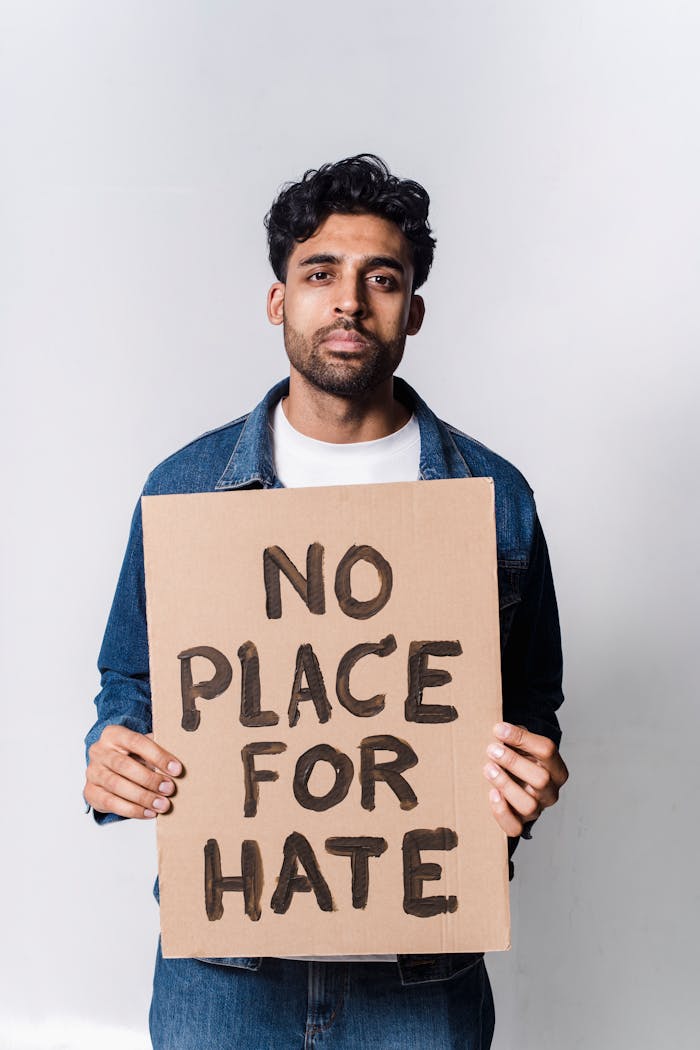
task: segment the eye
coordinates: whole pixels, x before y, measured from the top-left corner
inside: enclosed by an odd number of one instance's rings
[[[317,271],[309,275],[309,280],[313,281],[316,283],[323,283],[325,279],[330,277],[329,273],[325,271]]]
[[[390,288],[395,286],[394,278],[390,276],[381,274],[374,274],[370,276],[370,281],[384,288]]]

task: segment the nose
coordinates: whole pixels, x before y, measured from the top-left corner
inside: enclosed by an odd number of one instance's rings
[[[348,274],[340,280],[336,286],[337,296],[334,310],[336,314],[356,318],[364,316],[367,308],[364,291],[364,284],[360,276]]]

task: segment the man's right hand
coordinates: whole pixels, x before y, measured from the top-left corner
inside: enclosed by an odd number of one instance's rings
[[[99,812],[140,819],[151,819],[168,810],[171,806],[170,797],[176,792],[173,779],[182,773],[182,762],[154,742],[151,735],[145,735],[117,725],[110,725],[104,729],[98,741],[90,747],[84,794],[85,801]]]

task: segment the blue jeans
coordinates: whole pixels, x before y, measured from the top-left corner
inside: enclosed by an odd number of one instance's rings
[[[150,1029],[154,1050],[395,1050],[489,1050],[494,1028],[493,998],[482,958],[445,980],[409,983],[396,963],[325,963],[265,958],[257,971],[191,959],[163,959],[159,944],[150,1017]]]

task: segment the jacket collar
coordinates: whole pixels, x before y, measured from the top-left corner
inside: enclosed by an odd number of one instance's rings
[[[229,460],[215,487],[216,491],[258,486],[266,488],[281,487],[275,474],[268,428],[271,410],[280,399],[288,394],[290,380],[286,378],[270,389],[264,398],[247,417]],[[469,477],[471,472],[455,443],[448,427],[438,419],[411,386],[399,377],[394,377],[394,395],[414,411],[419,424],[421,441],[420,464],[420,478],[427,480]]]

